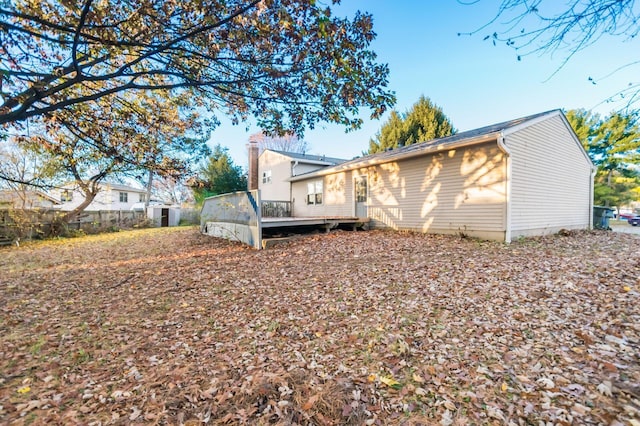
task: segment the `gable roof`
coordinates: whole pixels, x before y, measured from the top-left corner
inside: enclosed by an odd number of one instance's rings
[[[107,189],[112,190],[133,192],[140,193],[146,193],[146,189],[142,189],[122,184],[110,182],[100,182],[98,185],[102,191]],[[73,190],[77,189],[77,185],[73,182],[69,182],[58,189],[65,190]]]
[[[132,192],[137,192],[146,193],[146,189],[137,188],[121,184],[115,183],[106,182],[102,184],[99,185],[104,188],[109,188],[113,190],[116,190]]]
[[[312,164],[327,165],[327,166],[340,164],[349,160],[344,159],[329,157],[322,155],[314,155],[299,153],[275,150],[271,149],[267,149],[267,150],[290,158],[302,162]]]
[[[325,168],[293,177],[288,180],[293,181],[302,180],[313,177],[321,176],[339,171],[343,171],[385,163],[390,161],[399,160],[464,146],[474,145],[496,140],[502,133],[528,126],[542,120],[558,115],[564,116],[560,109],[556,109],[495,124],[455,134],[447,137],[435,139],[389,150],[357,158],[332,167]]]
[[[26,196],[27,198],[34,199],[41,198],[50,202],[53,204],[58,205],[62,203],[57,199],[40,190],[27,190],[25,191],[21,191],[22,195]],[[0,190],[0,203],[11,203],[16,200],[20,199],[20,195],[16,191],[10,190]]]

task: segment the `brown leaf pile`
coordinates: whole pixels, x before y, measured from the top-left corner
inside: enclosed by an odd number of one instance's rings
[[[122,233],[0,250],[0,365],[0,422],[20,424],[315,424],[442,424],[567,424],[640,425],[640,267],[637,236],[602,232],[583,232],[524,240],[508,245],[447,236],[381,232],[340,232],[304,238],[261,252],[198,234],[194,229],[164,229]]]

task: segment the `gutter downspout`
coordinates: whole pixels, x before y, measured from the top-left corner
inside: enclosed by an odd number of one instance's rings
[[[289,181],[289,199],[291,208],[290,209],[290,213],[291,217],[294,217],[294,201],[292,191],[292,182]],[[291,173],[292,177],[296,176],[295,169],[299,163],[298,159],[294,161],[291,168]]]
[[[501,131],[497,139],[497,144],[499,148],[506,156],[506,166],[505,189],[505,193],[506,203],[504,216],[505,224],[505,242],[510,244],[511,240],[511,190],[512,172],[512,161],[511,154],[505,143],[504,131]]]
[[[589,193],[589,220],[588,229],[591,230],[593,229],[593,218],[594,196],[594,179],[597,172],[597,167],[592,165],[591,168],[590,178]]]

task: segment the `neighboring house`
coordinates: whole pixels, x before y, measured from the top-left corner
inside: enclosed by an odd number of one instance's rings
[[[278,184],[278,191],[272,191],[267,184],[260,185],[262,201],[273,198],[290,199],[294,217],[341,216],[368,217],[372,228],[386,228],[434,233],[457,234],[509,242],[517,237],[548,234],[564,229],[585,229],[591,227],[594,167],[563,113],[559,109],[460,133],[448,137],[386,151],[306,173],[290,173],[291,197],[286,197],[287,186]],[[261,172],[271,171],[271,184],[276,188],[276,180],[285,179],[288,171],[271,161],[277,154],[269,153],[264,159]],[[295,160],[291,158],[291,171]]]
[[[0,190],[0,209],[25,209],[30,210],[51,209],[55,209],[59,207],[60,201],[39,190],[27,190],[23,191],[11,190]]]
[[[100,190],[93,201],[84,211],[130,210],[138,203],[145,201],[146,194],[146,190],[115,183],[105,183],[100,185]],[[53,195],[61,200],[60,210],[64,211],[71,211],[80,205],[84,200],[84,194],[75,187],[77,186],[69,185],[62,188],[51,191]]]
[[[261,199],[265,201],[291,201],[291,184],[289,180],[292,177],[311,172],[323,168],[343,163],[348,160],[322,156],[271,150],[267,149],[262,152],[258,159],[258,187],[261,191]]]

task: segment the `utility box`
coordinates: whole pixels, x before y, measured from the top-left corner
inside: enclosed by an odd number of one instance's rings
[[[614,209],[608,207],[598,206],[593,206],[593,229],[600,229],[611,230],[609,224],[609,220],[614,217]]]

